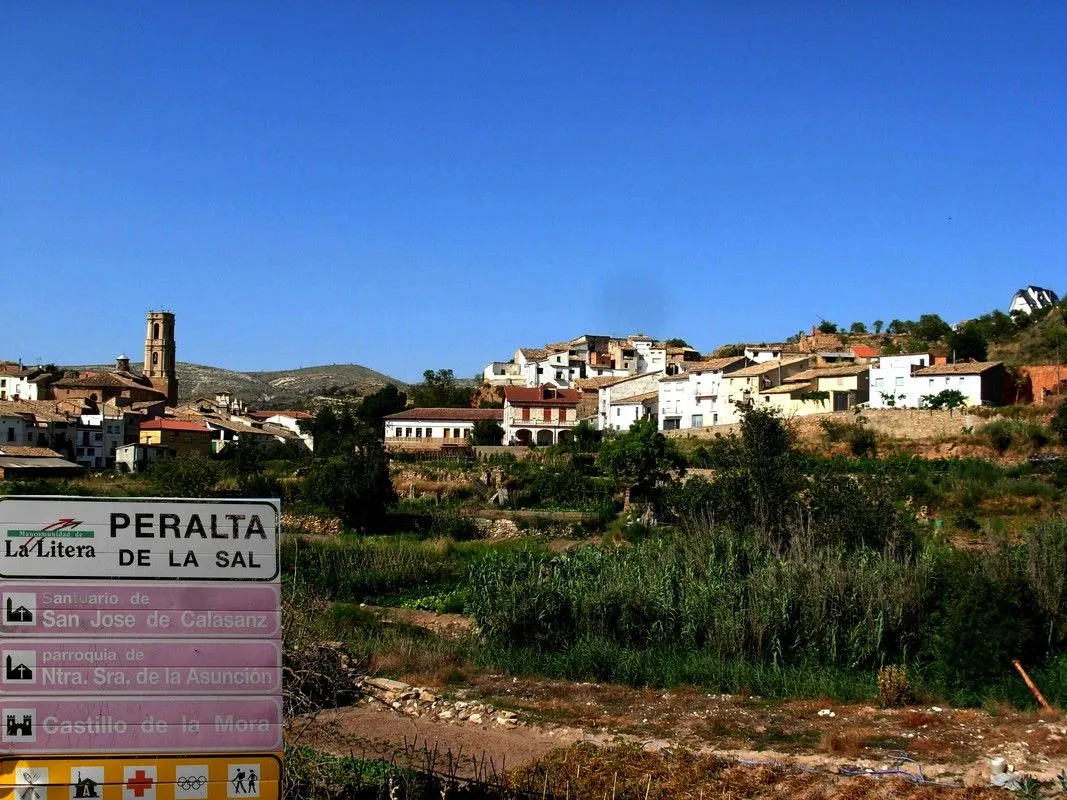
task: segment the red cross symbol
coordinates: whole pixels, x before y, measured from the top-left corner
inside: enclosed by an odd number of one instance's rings
[[[153,778],[147,775],[144,769],[137,769],[133,777],[129,778],[126,783],[126,788],[132,791],[137,798],[143,798],[147,792],[151,790],[154,782]]]

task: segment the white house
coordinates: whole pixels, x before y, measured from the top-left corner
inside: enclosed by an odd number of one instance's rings
[[[1058,295],[1052,290],[1031,285],[1023,289],[1018,290],[1013,296],[1009,309],[1009,313],[1020,312],[1028,315],[1037,310],[1048,308],[1056,305],[1059,301]]]
[[[474,424],[483,420],[491,420],[501,424],[504,419],[504,411],[499,409],[444,408],[415,408],[385,416],[385,446],[391,450],[441,450],[453,447],[466,447]]]
[[[910,377],[909,405],[913,397],[917,408],[925,405],[924,399],[946,390],[954,390],[963,393],[967,407],[1003,403],[1007,382],[1007,374],[1002,362],[967,362],[951,364],[936,364],[916,370]]]
[[[633,423],[640,420],[651,419],[658,422],[658,413],[659,393],[657,389],[648,392],[612,401],[610,407],[611,428],[623,431],[629,430]]]
[[[19,370],[15,373],[5,372],[0,374],[0,400],[21,400],[36,401],[49,395],[49,387],[53,379],[53,375],[38,367]]]
[[[919,405],[919,399],[916,393],[917,387],[912,386],[910,379],[915,370],[930,366],[933,358],[927,353],[876,357],[871,360],[869,377],[870,393],[869,404],[871,408],[912,407],[916,409]]]
[[[75,444],[75,461],[78,465],[92,469],[114,468],[117,448],[125,444],[125,425],[123,416],[110,416],[105,413],[83,413],[79,415]]]
[[[492,386],[525,385],[525,381],[522,370],[518,364],[513,361],[508,362],[494,361],[489,364],[483,369],[482,380]]]
[[[719,415],[717,406],[721,392],[723,375],[744,368],[749,361],[743,356],[712,359],[688,364],[688,371],[659,379],[659,426],[661,430],[696,428],[719,424]]]
[[[300,439],[309,450],[314,451],[314,439],[313,434],[303,431],[300,424],[312,421],[315,417],[307,412],[296,410],[261,410],[247,413],[248,418],[263,425],[276,425],[286,429]]]
[[[34,440],[35,426],[31,415],[0,409],[0,443],[15,445],[32,445],[36,444]]]
[[[645,406],[638,404],[638,407],[627,406],[623,401],[653,392],[657,392],[657,399],[654,405],[658,410],[658,384],[664,373],[661,371],[622,377],[598,387],[598,405],[597,426],[599,430],[628,430],[635,418],[627,418],[627,414],[642,413]]]

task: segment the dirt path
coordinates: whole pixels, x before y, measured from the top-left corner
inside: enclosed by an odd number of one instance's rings
[[[1021,773],[1052,781],[1067,765],[1067,728],[1063,718],[1011,712],[995,715],[982,711],[929,707],[883,710],[872,706],[835,704],[828,701],[770,702],[761,698],[706,694],[695,691],[662,692],[615,686],[480,675],[463,688],[425,687],[406,692],[386,693],[384,699],[366,699],[352,707],[330,710],[295,722],[289,739],[337,754],[381,758],[469,777],[485,777],[543,758],[554,749],[585,741],[604,746],[618,741],[636,744],[651,752],[713,754],[756,765],[790,765],[795,771],[814,770],[827,773],[890,770],[907,754],[903,769],[946,783],[988,786],[990,758],[1001,757]],[[457,708],[489,710],[460,720]]]

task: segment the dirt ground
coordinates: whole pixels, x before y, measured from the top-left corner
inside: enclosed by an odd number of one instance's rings
[[[368,697],[353,706],[321,712],[292,722],[289,740],[341,755],[382,758],[459,776],[489,778],[525,765],[550,763],[565,748],[585,743],[601,748],[626,743],[660,759],[711,756],[730,760],[740,772],[731,780],[759,784],[772,768],[781,798],[782,781],[794,781],[795,794],[813,797],[911,797],[914,789],[953,793],[968,797],[1003,796],[1000,789],[977,789],[989,786],[990,760],[1000,757],[1019,774],[1053,782],[1067,766],[1067,722],[1062,715],[944,708],[932,706],[886,709],[821,701],[771,701],[758,697],[707,694],[694,689],[666,692],[597,684],[527,679],[486,674],[468,675],[464,685],[429,685],[426,676],[412,676],[434,703],[396,702]],[[451,616],[404,612],[406,623],[425,624],[445,634],[461,632],[467,623]],[[440,718],[442,708],[454,709],[456,705],[483,704],[492,710],[476,719]],[[946,786],[973,788],[943,789],[928,785],[919,786],[889,776],[896,770]],[[764,796],[750,786],[743,796]],[[860,772],[883,778],[849,776]]]

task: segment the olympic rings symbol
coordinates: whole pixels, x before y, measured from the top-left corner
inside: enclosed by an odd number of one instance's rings
[[[202,788],[208,781],[207,777],[202,775],[184,777],[177,778],[176,783],[177,787],[183,790],[193,790]]]

